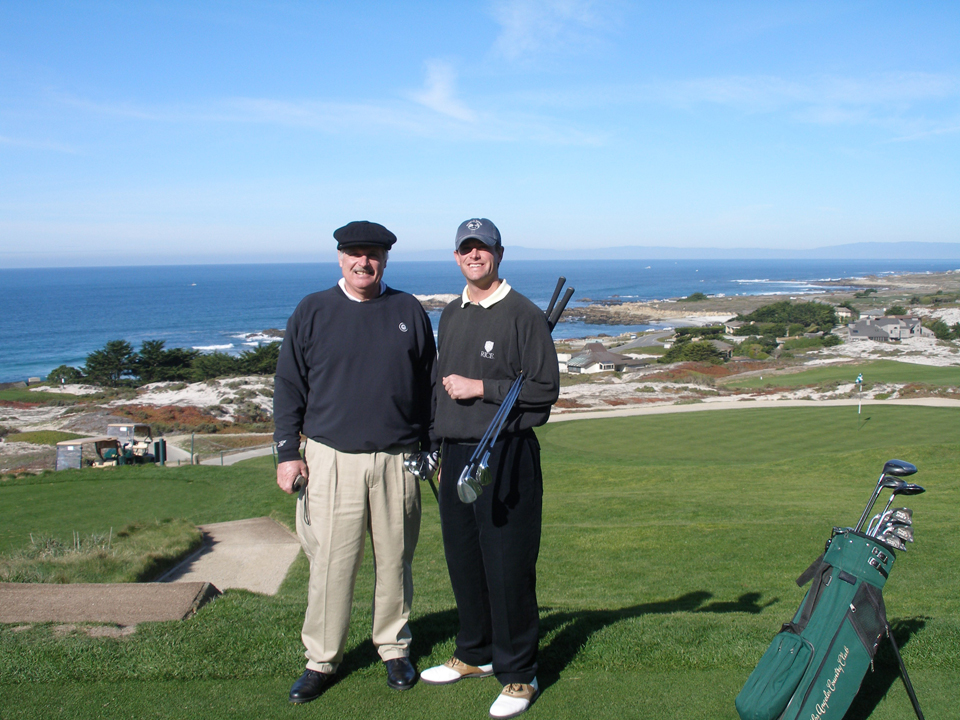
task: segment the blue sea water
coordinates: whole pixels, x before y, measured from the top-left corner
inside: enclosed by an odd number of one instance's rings
[[[138,348],[145,339],[163,339],[168,347],[187,347],[238,353],[257,342],[245,336],[271,328],[283,328],[290,313],[305,294],[334,285],[341,275],[336,263],[294,264],[164,266],[90,269],[84,268],[0,269],[0,383],[41,376],[60,364],[80,367],[89,353],[116,339],[125,339]],[[957,268],[957,261],[916,261],[824,260],[820,261],[668,260],[651,261],[610,259],[583,261],[506,261],[500,271],[512,286],[545,308],[559,276],[564,275],[576,290],[571,305],[608,300],[643,300],[679,297],[695,293],[737,295],[778,293],[793,296],[821,291],[816,282],[898,272],[940,272]],[[462,276],[453,262],[391,262],[384,277],[389,285],[416,294],[460,293],[463,286]],[[640,330],[651,326],[593,326],[575,322],[559,324],[554,336],[569,337]],[[440,313],[431,313],[435,326]]]

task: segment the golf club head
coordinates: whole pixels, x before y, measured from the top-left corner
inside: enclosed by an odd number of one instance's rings
[[[880,522],[894,522],[906,525],[912,525],[912,511],[908,508],[894,508],[883,513]]]
[[[408,470],[412,474],[419,480],[423,480],[424,478],[421,473],[421,466],[419,460],[415,455],[411,454],[403,461],[404,468]]]
[[[879,526],[882,522],[883,514],[876,514],[870,521],[867,526],[866,534],[870,536],[874,535]]]
[[[466,504],[470,504],[476,501],[480,494],[482,494],[482,487],[478,481],[471,473],[471,466],[468,464],[463,470],[457,484],[457,489],[458,495],[462,502]]]
[[[914,540],[912,528],[896,524],[885,524],[880,526],[878,534],[881,535],[894,535],[907,542],[913,542]]]
[[[907,549],[906,545],[898,536],[891,534],[881,535],[878,539],[881,542],[897,550],[906,551]]]
[[[477,468],[476,477],[480,485],[484,486],[488,485],[492,482],[493,478],[492,472],[490,471],[488,466],[489,460],[489,450],[483,456]]]
[[[883,465],[882,475],[890,475],[898,477],[905,477],[916,473],[917,469],[915,465],[898,459],[891,459]]]
[[[899,495],[904,495],[909,496],[925,493],[925,488],[916,484],[906,483],[904,487],[894,490],[894,494]]]
[[[909,508],[894,508],[889,511],[889,518],[892,520],[903,523],[907,525],[912,525],[912,510]]]
[[[896,493],[900,489],[905,488],[911,484],[901,478],[893,476],[888,477],[884,476],[881,482],[881,488],[887,488],[892,490]]]

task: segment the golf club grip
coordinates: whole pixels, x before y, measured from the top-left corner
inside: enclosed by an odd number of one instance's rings
[[[551,332],[559,320],[564,310],[575,291],[574,287],[568,287],[564,295],[559,304],[554,309],[548,320],[548,325]]]
[[[547,308],[545,314],[549,320],[549,318],[554,308],[554,306],[566,281],[566,277],[560,276]]]

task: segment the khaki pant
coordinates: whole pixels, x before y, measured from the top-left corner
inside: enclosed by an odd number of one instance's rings
[[[419,534],[421,512],[419,484],[415,477],[403,468],[404,454],[416,448],[399,446],[375,453],[343,453],[309,439],[304,453],[309,472],[309,481],[297,504],[297,530],[303,549],[310,562],[308,602],[302,633],[308,669],[326,673],[335,673],[343,657],[347,637],[356,577],[363,557],[365,534],[369,531],[374,558],[375,588],[373,607],[372,639],[383,661],[408,655],[411,636],[408,621],[413,596],[412,561]]]

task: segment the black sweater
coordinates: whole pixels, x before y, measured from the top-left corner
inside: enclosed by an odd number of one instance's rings
[[[502,299],[487,309],[472,303],[462,307],[460,298],[449,304],[441,315],[438,338],[439,352],[437,379],[453,374],[484,381],[484,397],[458,401],[451,399],[439,381],[436,385],[436,414],[434,431],[437,437],[464,442],[478,442],[522,369],[525,378],[522,390],[504,428],[504,432],[516,432],[545,424],[559,393],[559,370],[557,356],[544,313],[525,297],[513,289]]]
[[[343,452],[375,452],[400,444],[420,444],[424,450],[429,447],[436,351],[431,322],[415,297],[389,288],[375,300],[360,302],[351,301],[338,286],[304,297],[288,321],[278,361],[274,395],[275,440],[278,444],[278,457],[281,462],[299,458],[299,433]]]

